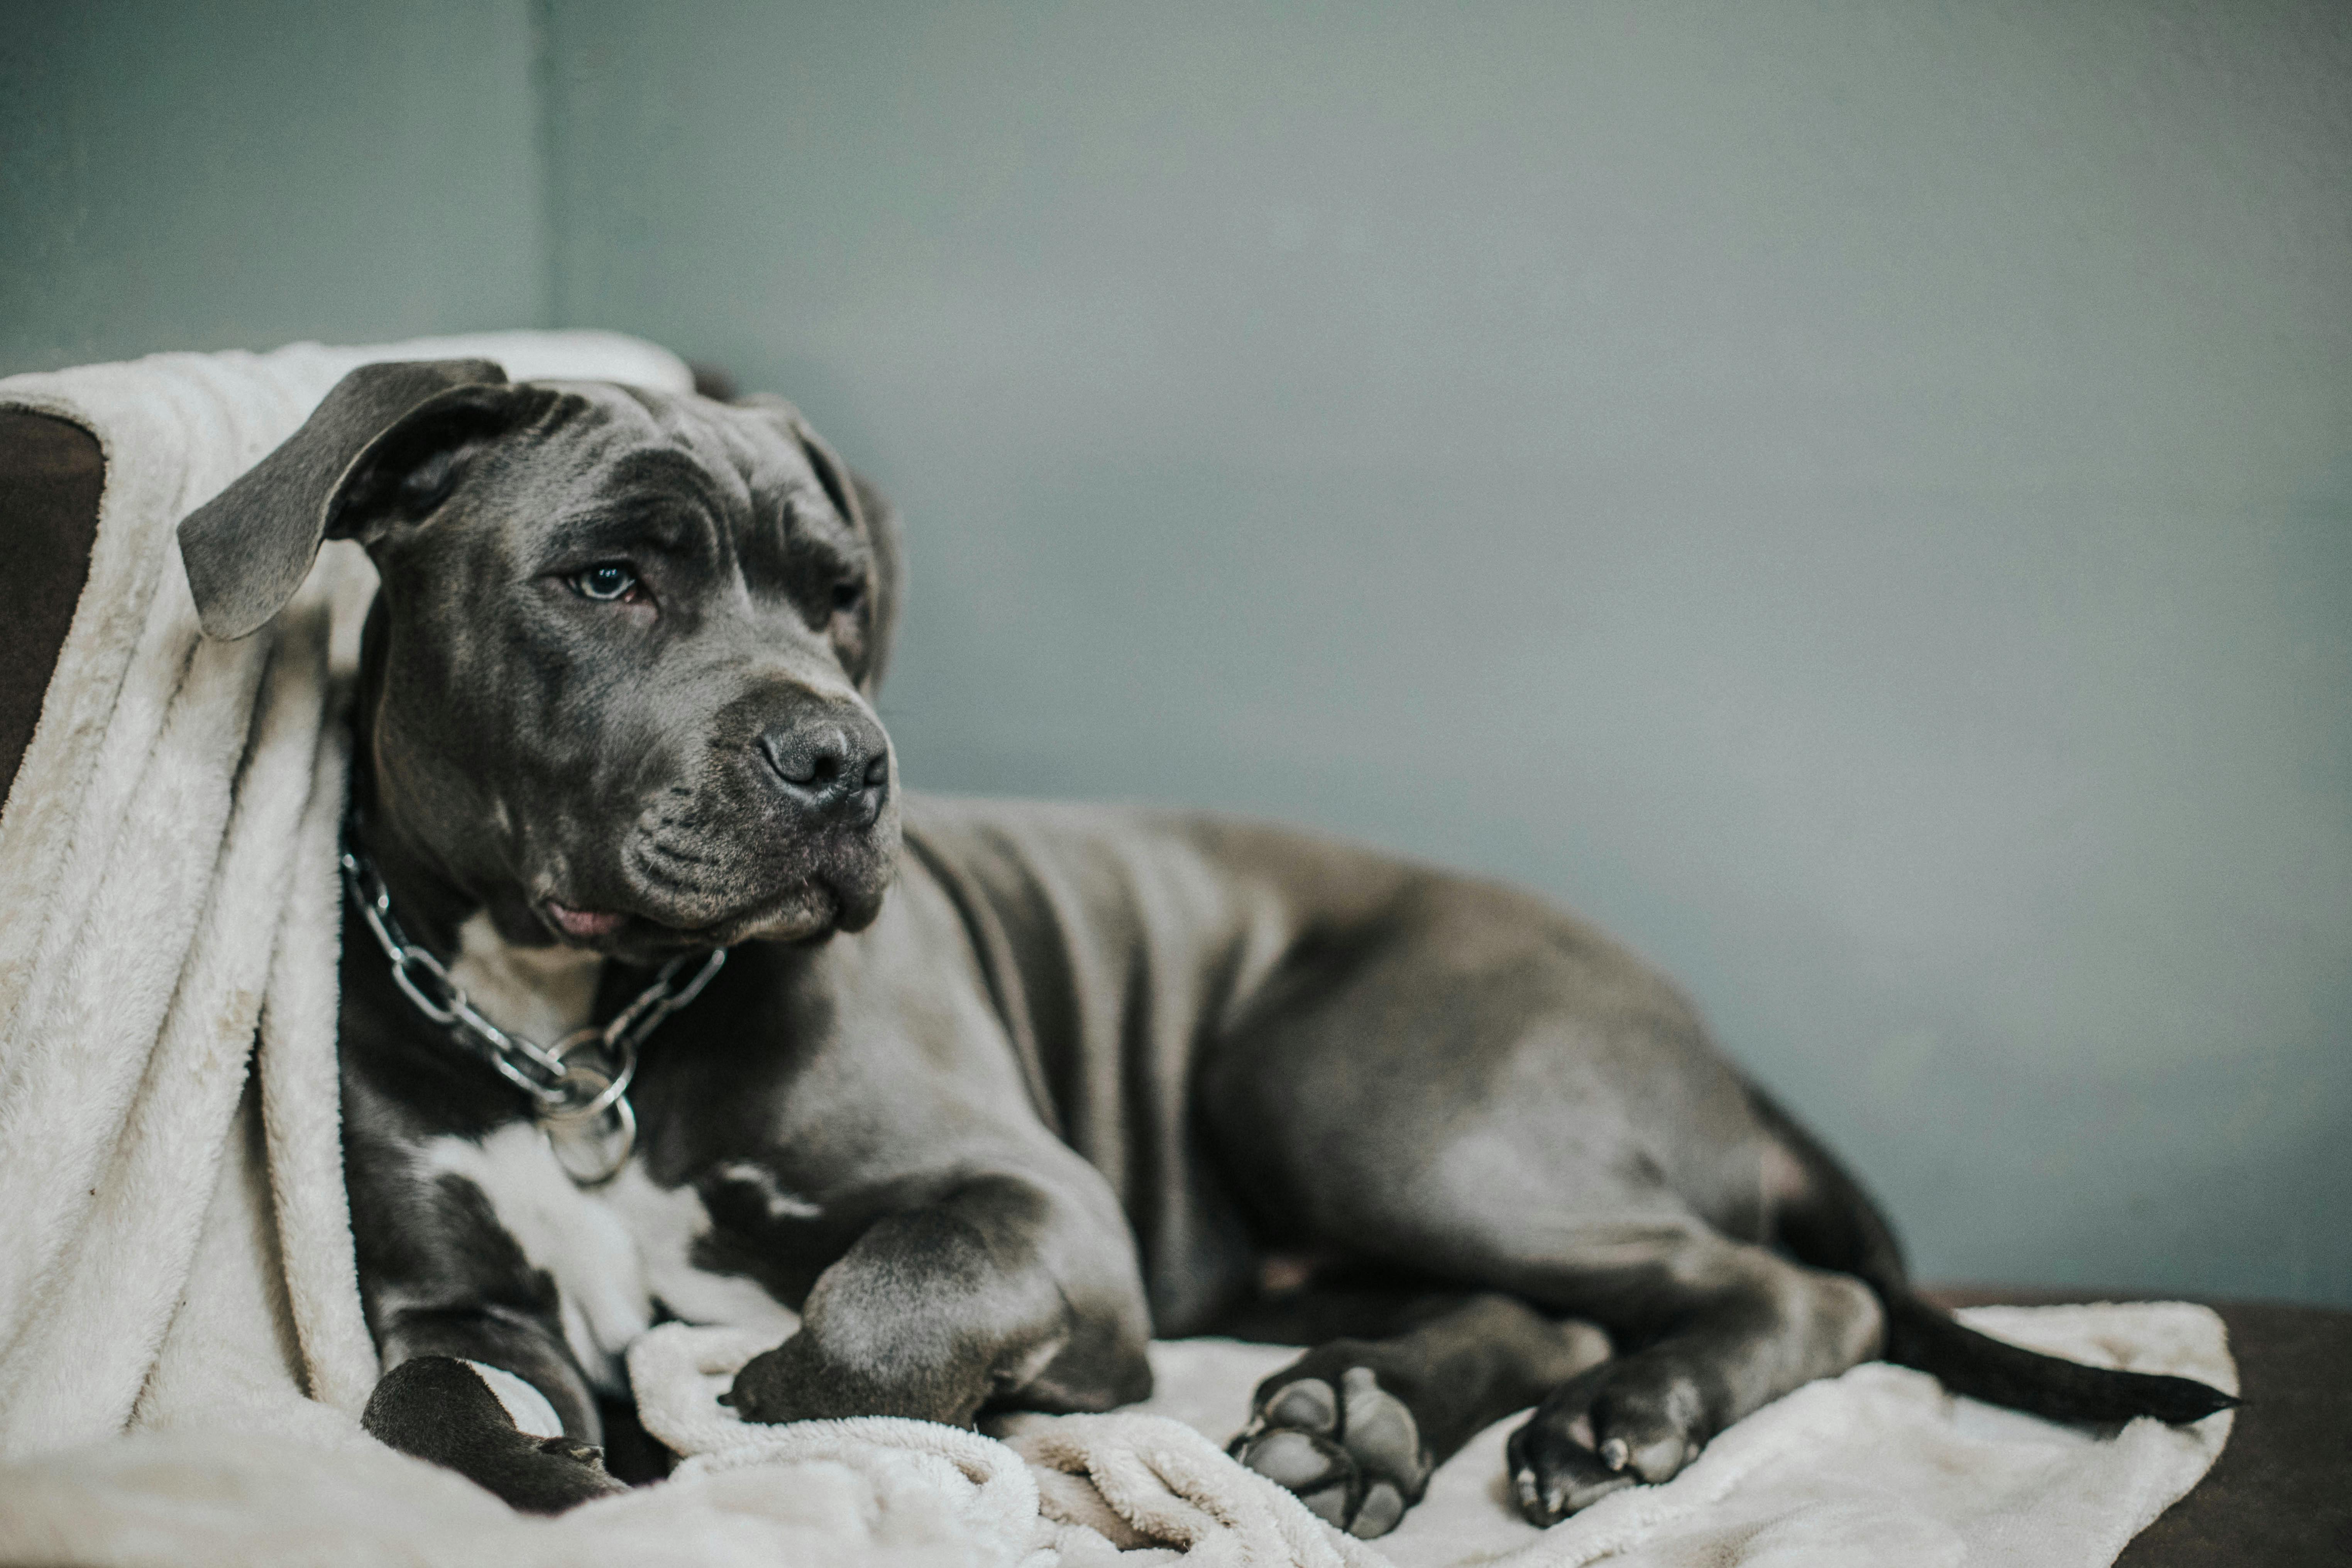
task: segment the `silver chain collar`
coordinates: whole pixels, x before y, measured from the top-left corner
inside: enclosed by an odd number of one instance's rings
[[[727,961],[727,949],[713,950],[688,973],[694,954],[682,954],[666,963],[647,986],[607,1025],[577,1029],[550,1047],[502,1029],[472,1006],[465,990],[433,953],[410,941],[392,910],[389,893],[372,862],[351,844],[348,833],[339,857],[345,889],[389,963],[393,980],[423,1016],[440,1027],[449,1041],[489,1065],[531,1100],[533,1115],[563,1170],[577,1184],[595,1185],[616,1174],[634,1149],[637,1124],[627,1097],[641,1045],[662,1022],[694,1000]]]

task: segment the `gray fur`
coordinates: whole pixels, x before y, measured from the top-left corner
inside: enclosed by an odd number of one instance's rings
[[[872,704],[899,602],[899,552],[886,508],[791,411],[584,384],[507,385],[467,364],[360,371],[289,443],[186,525],[189,573],[208,629],[242,636],[286,598],[323,533],[362,539],[384,583],[365,641],[353,786],[362,837],[413,935],[447,956],[476,916],[518,948],[567,942],[605,959],[598,1016],[608,1016],[666,956],[723,942],[735,955],[704,995],[650,1041],[635,1087],[643,1180],[709,1218],[689,1259],[802,1313],[802,1331],[742,1369],[730,1397],[753,1421],[883,1413],[970,1424],[990,1408],[1106,1409],[1146,1393],[1150,1333],[1286,1331],[1315,1348],[1260,1389],[1236,1450],[1359,1534],[1391,1527],[1440,1462],[1486,1421],[1534,1405],[1510,1451],[1522,1508],[1545,1521],[1623,1486],[1667,1479],[1730,1420],[1878,1351],[1892,1321],[1919,1364],[1965,1368],[1968,1335],[1909,1296],[1890,1233],[1853,1182],[1727,1063],[1675,990],[1593,928],[1523,894],[1290,831],[1182,813],[905,798]],[[369,1426],[531,1508],[559,1508],[612,1489],[596,1444],[609,1415],[567,1336],[556,1275],[527,1257],[464,1162],[420,1157],[514,1124],[519,1096],[424,1025],[362,942],[345,946],[341,1037],[346,1157],[363,1300],[387,1370]],[[563,1439],[523,1438],[467,1361],[523,1378],[562,1418]],[[2008,1398],[2063,1364],[2011,1351],[1991,1386]]]

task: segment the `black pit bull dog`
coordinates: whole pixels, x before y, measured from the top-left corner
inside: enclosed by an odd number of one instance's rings
[[[360,541],[381,571],[356,705],[341,1042],[346,1166],[364,1307],[385,1368],[365,1421],[387,1443],[453,1467],[520,1508],[554,1510],[620,1488],[598,1447],[626,1409],[618,1352],[656,1321],[772,1325],[778,1342],[734,1380],[734,1407],[756,1422],[882,1413],[968,1425],[994,1409],[1103,1410],[1147,1394],[1150,1335],[1283,1331],[1315,1348],[1258,1388],[1234,1451],[1335,1524],[1370,1537],[1393,1527],[1439,1463],[1486,1423],[1533,1405],[1508,1448],[1518,1504],[1538,1523],[1681,1469],[1716,1432],[1801,1384],[1884,1355],[1969,1394],[2065,1420],[2198,1419],[2231,1402],[2196,1382],[2092,1369],[2013,1349],[1960,1327],[1911,1292],[1889,1227],[1850,1177],[1723,1058],[1675,990],[1600,932],[1522,894],[1291,832],[1176,813],[905,798],[873,706],[898,603],[898,552],[887,510],[788,408],[583,384],[510,384],[488,362],[370,365],[341,383],[290,440],[182,526],[183,558],[208,632],[248,635],[287,602],[325,537]]]

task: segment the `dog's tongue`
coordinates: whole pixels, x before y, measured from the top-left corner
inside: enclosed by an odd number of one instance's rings
[[[592,940],[610,934],[621,925],[625,917],[618,912],[574,910],[551,900],[545,907],[564,935],[576,940]]]

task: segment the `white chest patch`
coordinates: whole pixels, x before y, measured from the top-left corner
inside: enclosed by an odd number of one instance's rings
[[[486,911],[476,911],[458,927],[459,954],[448,967],[452,979],[464,987],[472,1005],[502,1028],[550,1047],[591,1021],[604,959],[596,953],[562,946],[527,947],[509,943],[499,935]]]
[[[478,1142],[451,1135],[429,1140],[418,1153],[430,1173],[460,1176],[478,1187],[530,1265],[548,1273],[559,1289],[562,1331],[582,1368],[597,1386],[615,1393],[626,1387],[621,1355],[653,1322],[658,1309],[688,1322],[772,1330],[778,1343],[798,1329],[799,1318],[750,1279],[702,1270],[690,1261],[694,1245],[712,1228],[709,1215],[694,1188],[660,1189],[633,1157],[613,1179],[593,1189],[581,1189],[564,1173],[538,1127],[520,1121],[501,1127]]]

